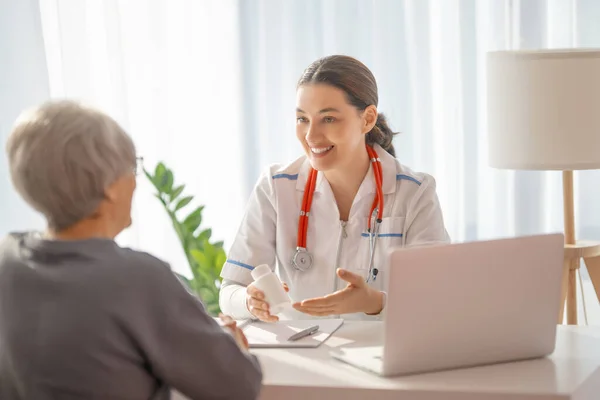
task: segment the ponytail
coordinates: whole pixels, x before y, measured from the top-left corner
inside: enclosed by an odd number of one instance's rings
[[[396,157],[395,149],[392,142],[393,136],[397,134],[397,132],[393,132],[388,125],[387,121],[384,115],[380,113],[378,117],[375,125],[370,132],[367,133],[366,138],[366,143],[371,146],[375,144],[379,145],[390,154],[394,157]]]

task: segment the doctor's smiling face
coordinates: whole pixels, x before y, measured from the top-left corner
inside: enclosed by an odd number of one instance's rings
[[[332,171],[360,170],[357,165],[368,166],[368,155],[365,147],[365,143],[371,146],[379,145],[395,158],[395,151],[391,140],[395,134],[389,127],[384,116],[377,111],[378,99],[378,88],[372,72],[361,62],[351,57],[342,55],[332,55],[317,60],[307,67],[300,78],[297,85],[296,112],[296,132],[314,169],[325,172]]]
[[[372,106],[363,111],[359,110],[348,101],[347,95],[343,90],[328,84],[318,83],[299,86],[297,93],[296,124],[297,136],[304,148],[313,168],[320,171],[325,171],[345,167],[365,154],[365,135],[370,129],[369,125],[373,124],[377,117],[376,107]]]

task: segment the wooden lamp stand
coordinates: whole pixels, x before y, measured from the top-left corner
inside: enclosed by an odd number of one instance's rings
[[[597,298],[600,302],[600,243],[588,242],[583,241],[577,242],[575,238],[575,231],[573,177],[573,171],[563,171],[563,196],[564,218],[565,251],[564,254],[564,269],[562,283],[562,293],[561,306],[558,323],[562,324],[564,320],[564,306],[566,300],[567,316],[567,324],[572,325],[578,325],[577,294],[577,271],[580,267],[580,260],[583,259],[596,293]]]
[[[486,63],[487,91],[488,163],[492,168],[518,170],[561,171],[563,175],[564,221],[564,266],[561,292],[562,300],[558,323],[563,323],[565,304],[568,324],[577,324],[577,274],[582,258],[589,273],[596,295],[600,302],[600,243],[577,242],[575,236],[573,181],[573,171],[600,169],[600,114],[597,109],[600,102],[600,48],[569,48],[565,49],[533,49],[492,51],[487,54]]]

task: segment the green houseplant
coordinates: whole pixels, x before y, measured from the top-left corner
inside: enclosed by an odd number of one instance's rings
[[[202,225],[202,214],[204,206],[193,207],[191,212],[187,211],[194,197],[189,195],[184,195],[185,184],[176,185],[173,172],[162,163],[158,163],[153,174],[144,169],[144,173],[156,190],[155,197],[159,200],[170,219],[181,244],[193,277],[189,279],[178,274],[179,278],[187,285],[189,289],[198,295],[211,315],[216,316],[220,311],[218,299],[221,281],[220,274],[222,267],[226,260],[226,256],[223,246],[223,242],[210,242],[212,232],[210,228],[204,229]]]

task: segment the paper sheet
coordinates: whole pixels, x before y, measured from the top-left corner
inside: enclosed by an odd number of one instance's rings
[[[316,348],[331,336],[343,323],[343,319],[314,319],[312,320],[300,320],[280,321],[273,323],[268,323],[257,321],[250,323],[242,329],[247,338],[251,348]],[[314,334],[295,341],[288,341],[288,338],[296,333],[317,324],[320,329]]]

